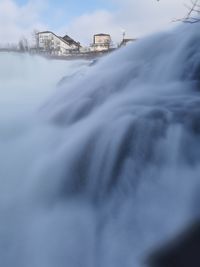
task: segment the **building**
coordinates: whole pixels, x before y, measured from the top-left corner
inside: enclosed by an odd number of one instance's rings
[[[38,47],[40,51],[45,52],[51,54],[60,55],[64,55],[75,52],[74,53],[78,52],[81,46],[80,43],[77,42],[67,35],[66,35],[63,37],[58,36],[52,32],[50,31],[45,31],[43,32],[39,32],[38,35]]]
[[[104,51],[108,51],[110,49],[111,45],[111,36],[109,34],[105,34],[101,33],[99,34],[95,34],[93,38],[93,43],[91,47],[92,51],[99,52]]]
[[[123,38],[122,42],[120,43],[120,47],[126,46],[126,45],[131,43],[137,40],[138,39],[128,38],[130,39],[126,38]]]

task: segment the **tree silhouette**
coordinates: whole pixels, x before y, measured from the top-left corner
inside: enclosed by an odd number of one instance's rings
[[[185,17],[178,19],[173,20],[174,22],[179,21],[181,21],[185,23],[189,23],[191,24],[195,23],[200,22],[200,0],[190,0],[190,3],[189,4],[185,4],[185,6],[188,10],[188,11]]]

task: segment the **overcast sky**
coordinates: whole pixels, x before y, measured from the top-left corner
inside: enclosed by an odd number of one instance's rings
[[[110,33],[114,41],[117,42],[122,38],[122,32],[125,31],[127,37],[133,37],[135,38],[176,25],[170,21],[175,18],[183,17],[187,11],[183,5],[187,0],[125,0],[0,0],[0,43],[11,42],[16,42],[23,36],[31,36],[32,29],[43,30],[50,30],[60,35],[68,34],[82,43],[89,44],[92,40],[92,35],[101,32]]]

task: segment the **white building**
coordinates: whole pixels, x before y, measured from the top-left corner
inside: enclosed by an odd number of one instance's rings
[[[95,34],[93,38],[93,43],[91,47],[92,51],[98,52],[102,51],[106,51],[110,49],[111,45],[111,36],[108,34],[101,33],[99,34]]]
[[[63,37],[58,36],[52,32],[50,31],[45,31],[43,32],[39,32],[38,35],[38,47],[41,51],[46,52],[51,54],[60,55],[65,55],[74,52],[78,52],[81,46],[79,45],[81,44],[75,41],[67,35],[66,35]]]

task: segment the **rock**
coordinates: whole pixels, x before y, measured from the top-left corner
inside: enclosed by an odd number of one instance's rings
[[[151,267],[200,267],[200,221],[194,223],[184,231],[177,237],[164,246],[163,248],[159,249],[149,257],[148,262],[148,266]]]

